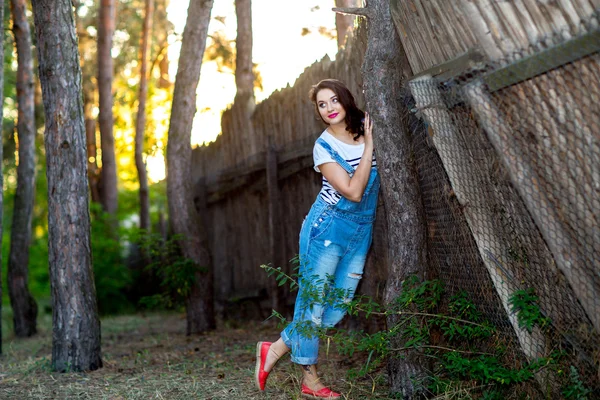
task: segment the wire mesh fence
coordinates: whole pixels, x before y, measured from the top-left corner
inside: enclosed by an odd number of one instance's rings
[[[430,275],[444,282],[449,297],[465,291],[496,330],[496,335],[480,345],[487,351],[502,348],[501,359],[516,367],[542,362],[547,364],[537,370],[532,381],[512,386],[513,393],[527,393],[533,398],[600,398],[600,59],[596,30],[583,36],[565,41],[558,36],[532,47],[537,51],[511,56],[511,62],[488,64],[449,79],[417,78],[407,83],[407,98],[420,120],[412,119],[413,140],[429,235]]]

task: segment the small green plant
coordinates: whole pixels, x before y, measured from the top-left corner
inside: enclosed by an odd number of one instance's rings
[[[570,372],[569,376],[570,380],[568,385],[563,388],[562,393],[566,399],[587,400],[589,395],[592,393],[592,390],[586,387],[581,380],[579,374],[577,370],[574,366],[570,366]]]
[[[165,308],[170,309],[183,306],[195,282],[197,272],[206,270],[199,266],[192,260],[181,255],[180,242],[187,239],[180,235],[175,235],[165,241],[159,234],[148,234],[141,232],[135,239],[149,263],[145,269],[156,275],[159,279],[162,292],[151,296],[145,296],[140,299],[140,304],[151,309]]]
[[[527,288],[529,289],[516,291],[509,297],[509,303],[511,306],[511,311],[516,313],[518,322],[520,327],[525,328],[528,332],[532,332],[534,326],[539,326],[541,329],[546,327],[551,323],[550,319],[544,316],[541,311],[538,304],[539,299],[532,288]]]

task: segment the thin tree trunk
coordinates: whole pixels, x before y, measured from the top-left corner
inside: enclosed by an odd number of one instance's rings
[[[253,41],[252,38],[252,13],[251,0],[235,0],[237,23],[236,50],[236,65],[235,76],[237,92],[235,97],[240,97],[246,99],[251,96],[254,100],[254,80],[252,56]]]
[[[190,0],[187,19],[184,31],[175,85],[168,137],[167,156],[167,193],[169,209],[169,217],[174,234],[182,235],[181,247],[184,257],[192,260],[198,267],[195,277],[195,282],[186,301],[187,317],[187,335],[214,329],[216,325],[214,313],[212,265],[204,228],[200,226],[198,216],[193,204],[192,181],[190,180],[192,153],[191,144],[191,133],[194,115],[196,111],[196,92],[199,80],[213,0]]]
[[[10,5],[13,22],[13,31],[15,39],[18,59],[17,80],[18,121],[17,125],[18,145],[17,187],[14,201],[10,248],[7,275],[8,288],[13,315],[14,330],[17,337],[29,337],[36,333],[37,304],[29,291],[28,282],[29,250],[33,209],[35,193],[35,137],[36,133],[34,108],[33,61],[31,46],[31,33],[26,14],[26,0],[12,0]]]
[[[338,49],[339,49],[345,46],[347,39],[347,35],[352,35],[352,29],[353,31],[355,17],[353,15],[349,15],[338,13],[336,15],[336,23],[337,39]],[[359,0],[335,0],[335,6],[339,8],[344,8],[359,7]]]
[[[118,195],[116,165],[115,148],[113,129],[113,114],[112,110],[113,104],[112,87],[113,75],[112,42],[115,24],[115,0],[101,0],[99,12],[98,33],[98,79],[99,101],[99,123],[102,158],[101,181],[101,197],[104,210],[113,216],[116,214],[118,206]]]
[[[91,259],[90,234],[90,220],[88,208],[87,167],[84,118],[81,94],[81,78],[80,61],[71,0],[32,0],[38,50],[39,72],[42,87],[46,121],[45,130],[45,146],[47,158],[49,261],[53,319],[52,368],[59,371],[82,371],[93,370],[102,367],[100,337],[100,329]]]
[[[154,0],[146,0],[143,30],[141,48],[141,62],[137,117],[136,122],[135,147],[135,161],[138,174],[139,184],[140,218],[140,229],[149,232],[150,228],[149,199],[146,165],[143,159],[143,149],[145,133],[146,111],[146,102],[148,91],[148,73],[147,69],[148,61],[148,54],[150,47],[150,42],[154,9]]]
[[[378,167],[381,175],[383,196],[387,209],[396,211],[388,213],[388,243],[392,244],[389,250],[389,264],[388,279],[384,295],[385,304],[392,304],[401,293],[403,281],[410,275],[424,276],[427,261],[426,252],[426,231],[416,169],[408,132],[403,123],[400,112],[404,106],[399,100],[399,94],[403,80],[411,74],[409,65],[399,38],[392,23],[389,7],[389,0],[370,0],[368,6],[368,44],[362,68],[366,105],[374,120],[374,138]],[[413,380],[424,377],[425,369],[417,351],[408,351],[401,354],[392,355],[388,361],[388,368],[391,392],[401,394],[405,399],[419,396]],[[402,339],[394,338],[391,345],[394,349],[404,347]],[[398,323],[398,317],[391,315],[387,320],[389,329]]]
[[[235,77],[237,90],[232,110],[234,122],[234,131],[248,139],[248,144],[251,154],[256,153],[256,140],[252,123],[251,118],[255,108],[253,63],[252,60],[252,49],[253,45],[252,36],[252,13],[251,0],[235,0],[237,23],[236,50],[236,62]]]
[[[167,17],[167,8],[169,5],[169,0],[157,0],[156,5],[154,30],[156,43],[161,50],[157,56],[158,60],[158,65],[160,73],[160,77],[158,81],[158,88],[165,89],[171,87],[172,83],[169,76],[168,40],[169,24]]]
[[[4,96],[3,97],[4,81],[4,41],[0,39],[0,104],[3,104]],[[0,191],[0,239],[3,234],[3,191]],[[4,0],[0,0],[0,32],[4,32]],[[2,314],[2,263],[2,255],[0,251],[0,317]],[[0,356],[2,353],[2,341],[3,337],[2,332],[2,325],[0,322]],[[3,117],[2,113],[3,107],[0,107],[0,132],[2,132],[2,125]],[[3,175],[2,168],[0,168],[0,187],[3,187]],[[0,163],[3,163],[3,146],[0,146]]]

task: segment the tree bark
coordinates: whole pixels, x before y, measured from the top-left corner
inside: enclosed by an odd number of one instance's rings
[[[73,8],[70,0],[32,0],[38,48],[39,69],[45,112],[45,147],[47,160],[49,261],[53,319],[52,368],[58,371],[86,371],[102,367],[100,337],[100,329],[91,259],[90,234],[90,220],[88,206],[87,167],[85,132],[81,87],[80,60],[74,23]]]
[[[246,99],[251,96],[254,100],[254,80],[252,56],[253,41],[252,38],[252,13],[251,0],[235,0],[237,23],[236,50],[236,64],[235,77],[237,90],[236,97],[242,97]]]
[[[0,39],[0,104],[3,104],[4,96],[3,97],[4,81],[4,41]],[[0,32],[4,32],[4,0],[0,0]],[[0,191],[0,221],[3,221],[3,191]],[[0,299],[2,298],[2,256],[0,253]],[[0,355],[2,355],[2,325],[0,322]],[[0,168],[0,187],[3,187],[3,175],[2,168]],[[3,162],[3,146],[0,146],[0,162]],[[0,133],[2,130],[2,124],[3,118],[2,111],[0,111]],[[0,222],[0,239],[3,234],[3,224]],[[2,301],[0,300],[0,316],[2,315]]]
[[[10,5],[13,22],[13,31],[16,44],[18,61],[17,82],[18,124],[17,122],[18,147],[17,185],[14,202],[7,276],[8,289],[13,315],[14,332],[17,337],[29,337],[36,333],[37,304],[29,291],[28,284],[29,249],[35,191],[35,138],[36,134],[34,104],[33,61],[31,46],[31,33],[26,14],[26,0],[12,0]]]
[[[186,301],[187,319],[187,334],[194,334],[216,328],[213,298],[213,278],[211,260],[204,229],[200,225],[198,216],[193,204],[192,180],[190,180],[192,154],[191,143],[191,133],[196,107],[196,92],[199,80],[213,0],[190,0],[187,19],[184,31],[175,84],[167,147],[167,191],[169,210],[169,217],[174,233],[185,237],[181,242],[183,256],[194,261],[198,268],[195,274],[195,282]]]
[[[140,218],[140,229],[150,232],[149,195],[146,165],[143,159],[143,149],[145,133],[146,111],[146,103],[148,91],[148,57],[152,27],[152,22],[154,11],[154,0],[146,0],[144,21],[141,48],[141,62],[137,117],[136,122],[135,147],[135,162],[138,174],[139,184]]]
[[[236,65],[235,69],[236,93],[232,110],[234,117],[235,131],[247,138],[253,155],[256,151],[256,140],[251,119],[253,113],[255,108],[254,85],[254,78],[252,56],[252,27],[251,0],[235,0],[237,23],[236,50]]]
[[[170,29],[170,23],[167,18],[167,8],[169,5],[170,0],[157,0],[156,5],[154,31],[156,36],[155,41],[161,50],[157,56],[160,75],[158,82],[158,88],[165,89],[170,88],[172,85],[169,75],[168,41],[168,36]]]
[[[424,276],[427,261],[426,252],[426,232],[417,174],[408,131],[404,125],[400,112],[404,106],[399,100],[402,82],[411,74],[409,64],[398,36],[392,23],[389,7],[389,0],[370,0],[367,11],[369,16],[367,31],[368,43],[362,70],[364,82],[364,90],[367,107],[373,118],[375,128],[374,137],[377,159],[382,181],[382,189],[386,208],[395,211],[387,214],[388,218],[389,268],[387,285],[385,291],[384,300],[387,305],[393,303],[401,293],[403,281],[410,275]],[[418,390],[413,381],[422,377],[425,372],[418,354],[415,350],[391,356],[388,362],[391,393],[400,394],[406,399],[418,396]],[[387,321],[389,329],[398,323],[398,317],[391,315]],[[395,337],[390,345],[395,348],[404,347],[401,339]]]
[[[345,46],[347,39],[347,35],[352,35],[352,32],[354,25],[355,16],[336,13],[336,21],[337,41],[338,49],[339,49]],[[335,6],[338,8],[346,8],[359,7],[359,0],[335,0]]]
[[[118,206],[118,195],[116,165],[115,148],[113,129],[113,114],[112,110],[113,104],[112,87],[113,75],[112,42],[115,25],[115,0],[101,0],[99,11],[98,34],[98,80],[99,102],[99,123],[102,158],[101,181],[101,199],[104,210],[115,217]]]

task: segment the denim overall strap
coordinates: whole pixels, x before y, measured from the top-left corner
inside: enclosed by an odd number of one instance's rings
[[[321,138],[317,138],[317,143],[327,150],[335,161],[342,166],[347,173],[351,176],[353,176],[355,172],[354,168],[334,150],[331,147],[326,141]]]

